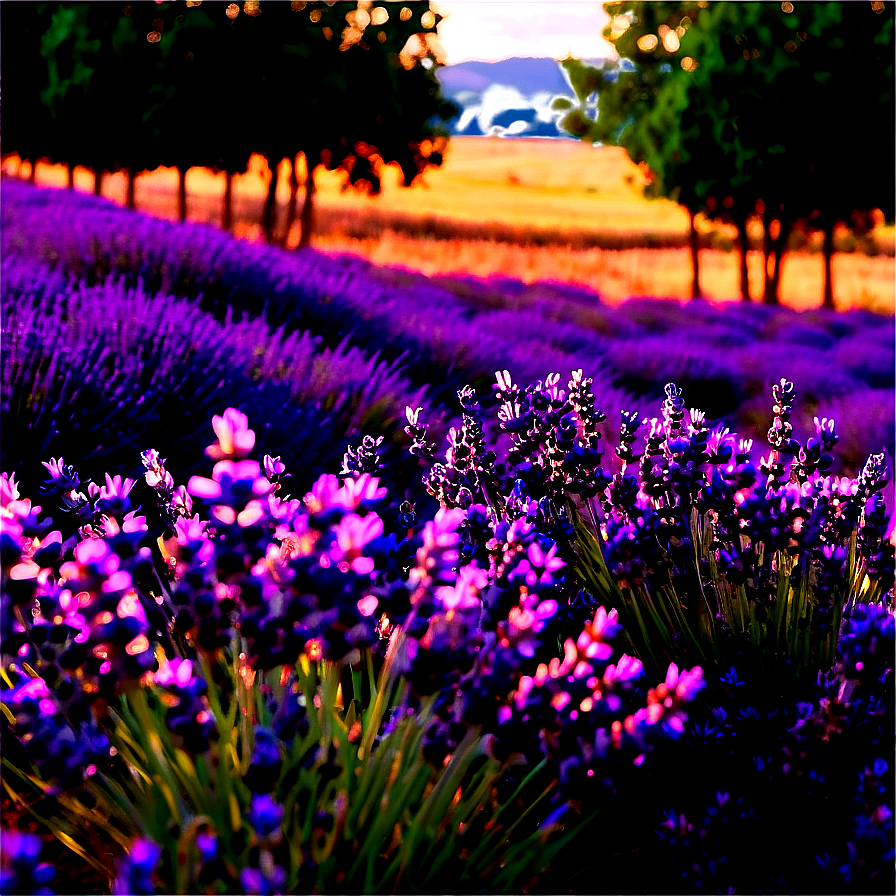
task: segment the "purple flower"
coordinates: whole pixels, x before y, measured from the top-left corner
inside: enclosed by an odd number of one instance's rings
[[[249,428],[247,416],[235,408],[231,407],[224,411],[223,415],[214,415],[212,419],[212,425],[218,441],[206,449],[206,454],[215,460],[244,458],[251,453],[255,445],[255,432]]]
[[[119,859],[117,864],[118,872],[112,891],[115,896],[149,896],[156,893],[156,886],[153,880],[161,855],[161,847],[153,841],[143,838],[137,838],[132,843],[129,851]]]
[[[255,794],[252,799],[247,815],[247,820],[259,837],[266,840],[277,841],[282,837],[281,829],[284,811],[282,805],[278,804],[269,794]]]
[[[0,892],[9,896],[16,894],[40,896],[47,894],[54,894],[54,890],[46,886],[55,876],[55,869],[49,864],[39,862],[43,841],[37,835],[4,830],[0,835]]]
[[[246,896],[272,896],[281,892],[286,882],[286,873],[280,866],[272,866],[267,874],[257,868],[244,868],[240,874],[240,883]]]

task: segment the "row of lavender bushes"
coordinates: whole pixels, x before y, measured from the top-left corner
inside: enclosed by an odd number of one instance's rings
[[[589,720],[593,749],[580,744],[581,730],[563,737],[539,715],[499,719],[513,735],[546,738],[527,764],[482,772],[463,807],[476,815],[481,787],[494,793],[490,863],[470,863],[468,876],[451,882],[454,890],[478,889],[505,863],[499,887],[518,888],[527,882],[548,892],[712,890],[841,892],[881,888],[892,845],[892,784],[880,744],[893,734],[890,664],[879,658],[892,653],[892,617],[883,611],[852,611],[857,586],[864,601],[886,597],[893,567],[882,538],[886,515],[871,494],[884,487],[881,457],[864,466],[865,453],[892,442],[892,343],[887,341],[892,325],[871,315],[796,314],[739,305],[720,311],[701,303],[631,302],[615,310],[601,305],[586,291],[554,284],[525,285],[517,281],[443,277],[436,283],[405,272],[376,270],[362,262],[307,253],[296,255],[234,242],[206,228],[177,226],[124,212],[103,202],[4,184],[3,322],[6,339],[3,373],[4,468],[19,470],[24,495],[37,492],[36,458],[51,456],[79,457],[80,474],[101,483],[108,468],[159,485],[138,458],[147,443],[161,449],[181,483],[200,470],[204,429],[209,413],[227,403],[251,412],[261,449],[282,455],[265,466],[266,477],[277,487],[283,463],[305,487],[322,471],[337,471],[347,441],[358,443],[361,430],[395,436],[404,405],[427,404],[431,433],[441,430],[447,389],[467,377],[478,386],[482,403],[499,418],[481,417],[467,393],[448,456],[425,475],[430,498],[420,488],[415,464],[396,462],[396,445],[372,461],[373,439],[346,455],[342,470],[353,478],[373,471],[388,480],[390,511],[378,510],[396,537],[385,555],[371,547],[375,578],[393,588],[401,581],[419,584],[424,574],[412,572],[415,563],[430,562],[414,553],[428,531],[417,522],[434,515],[433,497],[467,515],[456,545],[462,559],[489,570],[490,579],[458,571],[458,560],[443,572],[454,597],[443,591],[417,599],[442,610],[461,630],[436,622],[417,632],[425,644],[409,702],[426,734],[399,725],[392,746],[402,751],[401,738],[412,738],[428,759],[407,773],[425,793],[439,783],[427,769],[439,755],[453,755],[463,726],[478,725],[480,735],[496,734],[482,723],[482,705],[456,704],[453,687],[470,685],[491,714],[502,705],[523,709],[538,668],[522,682],[530,650],[542,643],[545,666],[567,636],[577,641],[582,630],[617,634],[617,645],[647,670],[646,681],[664,679],[671,661],[679,668],[705,668],[710,697],[688,707],[689,726],[679,705],[677,721],[654,728],[657,693],[607,680],[601,673],[599,690],[612,698]],[[152,808],[156,834],[134,848],[121,873],[136,874],[146,865],[146,881],[124,876],[115,886],[136,893],[141,886],[169,891],[214,891],[221,879],[227,888],[259,892],[305,887],[431,889],[430,865],[437,870],[468,849],[461,835],[470,823],[463,814],[431,833],[434,844],[442,836],[438,865],[422,854],[411,877],[405,877],[410,855],[399,858],[402,832],[412,830],[424,805],[412,787],[400,812],[413,821],[395,835],[385,855],[372,856],[357,836],[343,843],[337,791],[320,790],[317,758],[296,802],[320,810],[322,819],[288,820],[265,833],[253,825],[265,823],[264,808],[276,818],[293,783],[288,760],[273,792],[273,809],[249,783],[235,794],[246,836],[229,842],[226,853],[210,851],[208,835],[236,822],[223,816],[219,801],[231,802],[228,794],[214,790],[202,797],[185,779],[182,735],[206,708],[190,676],[214,641],[213,660],[228,668],[203,678],[223,688],[219,709],[208,717],[222,749],[233,743],[241,760],[239,775],[248,774],[247,756],[253,749],[254,732],[226,733],[227,707],[248,708],[249,693],[227,702],[245,678],[234,658],[246,652],[244,642],[223,639],[229,623],[262,627],[257,653],[284,660],[290,652],[304,654],[313,626],[324,625],[322,644],[372,622],[361,612],[372,604],[350,606],[352,592],[330,576],[313,585],[305,578],[301,607],[316,593],[326,605],[292,611],[274,595],[274,605],[287,622],[258,620],[259,604],[227,604],[235,593],[217,587],[233,574],[234,553],[224,547],[217,584],[190,578],[179,597],[171,594],[164,562],[179,561],[173,543],[161,555],[154,536],[171,534],[190,497],[171,493],[166,504],[142,496],[144,523],[125,522],[130,503],[103,503],[121,496],[113,478],[103,489],[52,485],[67,474],[57,463],[47,491],[70,519],[60,538],[69,554],[75,541],[114,532],[117,512],[121,531],[143,532],[162,584],[141,584],[137,591],[155,600],[166,590],[168,621],[147,615],[169,661],[191,658],[190,671],[170,672],[190,692],[164,691],[155,727],[166,725],[172,708],[183,705],[187,721],[175,712],[176,731],[169,752],[174,771],[145,768],[150,777],[172,773],[187,802],[177,810],[192,822],[207,807],[214,824],[179,825],[176,833],[158,825],[171,818],[170,805]],[[772,429],[785,460],[801,446],[808,454],[793,467],[768,468],[753,482],[761,444],[754,451],[721,431],[711,436],[695,417],[675,425],[675,393],[666,396],[668,420],[646,425],[648,460],[640,460],[639,420],[628,414],[679,374],[689,403],[707,399],[713,417],[733,405],[752,436],[776,419],[767,411],[767,370],[797,371],[808,380],[797,403],[782,393],[787,410]],[[312,644],[306,680],[294,680],[307,705],[332,696],[332,712],[350,733],[360,711],[374,712],[382,669],[374,649],[371,669],[337,663],[311,668],[317,647]],[[78,668],[56,664],[63,634],[69,643],[80,620],[72,605],[63,614],[64,624],[42,642],[27,635],[26,599],[13,590],[3,609],[20,627],[5,658],[21,663],[20,649],[52,678],[52,668],[79,681]],[[495,390],[482,384],[509,361],[525,383],[549,370],[583,366],[597,374],[598,404],[609,414],[599,442],[588,399],[573,407],[554,378],[520,391],[502,375]],[[346,525],[327,516],[311,525],[311,531],[335,529],[322,541],[345,553],[341,560],[327,547],[327,568],[367,573],[365,510],[348,487],[336,504],[361,518]],[[550,812],[517,828],[508,842],[514,856],[552,855],[535,822],[546,824],[564,858],[546,873],[501,853],[505,819],[536,800],[552,775],[563,782],[564,793],[590,793],[586,801],[543,798]],[[488,533],[507,539],[501,523],[525,519],[542,535],[536,550],[524,537],[525,576],[491,562]],[[715,545],[707,533],[725,531],[725,509],[752,492],[757,496],[743,504],[742,518],[752,525],[751,552],[739,554],[734,544]],[[789,429],[792,419],[798,433],[810,433],[815,410],[839,415],[845,465],[826,453],[834,439],[828,423],[820,421],[813,442],[794,446]],[[619,749],[628,733],[647,746],[635,723],[640,699],[646,701],[640,722],[648,733],[664,732],[663,748],[620,758],[607,750],[608,743]],[[505,636],[518,656],[514,661],[484,653],[472,679],[463,656],[483,646],[476,638],[490,631]],[[111,856],[97,850],[104,833],[90,833],[92,822],[73,809],[60,833],[81,841],[83,854]],[[319,749],[326,735],[325,714],[303,734],[302,746],[276,732],[275,754],[296,758],[296,751]],[[88,722],[81,699],[72,701],[65,684],[60,740],[75,742]],[[841,600],[853,616],[838,645],[839,624],[829,618],[826,635],[810,624],[816,605],[830,612]],[[225,503],[250,500],[245,492],[225,488],[238,469],[212,477],[225,490],[205,513],[216,528]],[[87,688],[91,714],[107,736],[116,730],[119,694],[111,689],[112,723],[105,716],[106,693],[97,700]],[[594,883],[590,852],[562,843],[572,833],[602,843],[601,885]],[[340,858],[319,863],[312,845],[320,829],[331,836],[331,848],[342,842]],[[557,608],[538,616],[540,603],[525,598],[558,579]],[[511,452],[494,470],[481,437],[502,433],[499,454],[515,439]],[[294,541],[275,518],[263,524],[280,553]],[[182,611],[181,624],[196,628],[192,644],[163,638]],[[504,588],[502,576],[513,584],[491,619],[483,589]],[[646,843],[663,858],[655,877],[633,843]],[[453,769],[463,784],[473,781],[476,748]],[[33,839],[6,850],[25,869],[34,853]],[[439,692],[433,716],[421,713],[416,701],[428,689]],[[712,581],[719,617],[702,613],[705,583]],[[194,856],[182,869],[178,838],[196,836]],[[11,728],[28,744],[35,738],[26,718],[40,702],[25,706],[23,728]],[[780,593],[781,548],[796,557],[785,561],[792,587]],[[376,633],[381,652],[394,633],[378,614]],[[703,519],[696,536],[680,506],[697,508]],[[855,483],[828,478],[830,473],[842,468],[863,472]],[[613,625],[593,620],[599,602],[617,614]],[[879,584],[873,593],[856,577],[860,562]],[[69,780],[84,781],[84,770],[98,763],[76,760]],[[41,587],[58,575],[25,565]],[[367,824],[372,810],[362,811],[379,792],[373,785],[358,808]],[[797,847],[788,836],[795,829],[811,831],[807,844]],[[677,511],[650,513],[650,498],[663,510],[667,490]],[[241,454],[239,437],[210,451]],[[490,820],[479,815],[466,838],[477,838]],[[344,695],[361,692],[351,724]],[[781,626],[773,641],[763,641],[770,615]],[[598,465],[600,448],[618,449],[617,459]],[[500,542],[509,559],[517,555],[515,536]],[[612,655],[614,668],[634,669],[617,649]],[[203,762],[220,768],[220,754],[194,762],[198,776]],[[333,762],[343,770],[357,767],[358,755]],[[27,892],[27,875],[2,891]],[[417,455],[433,455],[428,437],[415,446]],[[284,859],[283,843],[308,845]],[[258,691],[267,699],[278,678],[275,674]],[[769,475],[775,500],[759,499]],[[687,566],[695,543],[701,548],[691,558],[702,568],[699,576]],[[133,833],[126,833],[111,853],[132,845]],[[55,807],[60,795],[52,790],[40,809]],[[337,875],[351,854],[351,881]],[[634,612],[645,603],[656,611],[656,619]],[[9,683],[41,689],[10,672]],[[170,685],[159,656],[161,679],[148,688]],[[448,655],[435,660],[429,648],[433,641]],[[858,526],[868,534],[851,542],[847,534]],[[210,594],[224,599],[223,610],[207,602]],[[574,377],[567,387],[570,395],[584,388]],[[11,553],[6,579],[21,563]],[[147,793],[126,796],[152,807]],[[623,687],[624,702],[612,700],[613,687]],[[333,686],[333,674],[342,678],[342,700]],[[141,755],[145,763],[156,742],[148,740]],[[563,704],[549,678],[540,682]],[[474,629],[471,649],[457,646]],[[408,425],[413,438],[423,434],[415,420]],[[613,770],[592,764],[611,757]],[[433,809],[431,802],[423,817],[443,817]],[[307,551],[318,536],[299,541]],[[557,555],[567,566],[549,569]],[[385,759],[375,768],[388,779]],[[548,815],[564,806],[569,817]],[[305,511],[315,514],[317,504],[305,502]],[[857,640],[851,661],[844,650]],[[355,795],[347,785],[349,805],[355,805]],[[440,385],[424,389],[427,376]],[[235,537],[242,523],[229,521]],[[526,780],[544,757],[546,765]],[[780,614],[782,595],[790,611]],[[22,762],[34,761],[34,746]],[[706,645],[724,644],[721,654]],[[219,858],[230,877],[221,877]],[[586,533],[588,521],[598,542]],[[207,860],[216,871],[202,871]],[[510,804],[505,799],[521,786]],[[32,674],[20,664],[18,674]],[[599,811],[594,824],[585,821]]]
[[[406,405],[421,400],[426,390],[409,382],[395,361],[384,361],[344,340],[331,348],[309,332],[273,330],[261,319],[217,321],[194,301],[147,294],[140,284],[130,287],[115,277],[93,286],[68,281],[61,273],[29,260],[13,256],[3,260],[0,294],[4,335],[2,398],[5,462],[20,472],[23,482],[33,486],[38,471],[21,466],[34,458],[66,453],[81,457],[93,476],[109,465],[133,473],[138,449],[152,433],[161,451],[176,454],[186,476],[202,462],[202,436],[209,415],[223,400],[254,411],[262,422],[260,437],[294,466],[317,475],[338,464],[350,435],[364,428],[390,433]]]
[[[61,459],[48,460],[38,509],[6,474],[0,479],[4,784],[25,828],[31,812],[47,833],[46,853],[65,843],[116,893],[450,892],[891,892],[893,857],[893,545],[888,539],[884,458],[874,454],[852,480],[829,475],[837,426],[823,418],[808,439],[792,429],[796,390],[785,379],[776,384],[767,455],[754,465],[747,442],[686,407],[681,390],[669,383],[658,418],[624,415],[612,454],[601,450],[607,429],[588,378],[579,370],[520,387],[504,370],[493,387],[503,444],[489,444],[487,418],[472,387],[459,390],[461,422],[439,449],[421,408],[406,408],[409,462],[440,509],[414,506],[390,483],[377,440],[365,439],[345,452],[342,479],[327,474],[314,483],[270,454],[255,461],[256,432],[236,408],[213,418],[212,473],[177,483],[155,449],[142,452],[140,482],[107,474],[94,485]],[[4,832],[3,893],[53,893],[53,870],[38,834]]]
[[[238,242],[211,228],[156,220],[77,193],[37,189],[11,181],[3,186],[3,254],[40,261],[87,285],[119,277],[148,291],[194,300],[221,321],[231,315],[264,316],[270,326],[312,331],[333,347],[348,336],[352,344],[400,364],[413,383],[440,385],[432,397],[443,402],[465,381],[485,389],[494,370],[510,366],[526,381],[543,377],[548,370],[588,368],[597,379],[600,401],[613,420],[636,399],[661,400],[663,383],[674,381],[703,395],[710,419],[730,419],[746,435],[761,433],[764,399],[771,384],[782,375],[800,383],[803,401],[798,420],[807,427],[816,413],[834,413],[842,422],[842,463],[854,473],[869,451],[883,449],[893,457],[893,321],[867,312],[796,312],[753,305],[717,308],[702,302],[631,301],[613,309],[585,289],[557,284],[528,285],[509,279],[441,278],[434,280],[400,271],[378,269],[354,257],[329,258],[313,252],[290,253],[268,246]]]

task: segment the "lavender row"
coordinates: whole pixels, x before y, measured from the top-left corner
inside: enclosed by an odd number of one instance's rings
[[[547,284],[526,285],[506,278],[426,278],[409,272],[376,268],[354,257],[329,258],[312,252],[287,253],[273,247],[237,242],[217,230],[197,225],[177,225],[118,208],[103,200],[9,182],[3,186],[4,253],[41,258],[59,269],[96,281],[112,275],[143,278],[147,288],[200,299],[203,307],[222,320],[229,312],[264,315],[270,324],[313,330],[334,346],[348,336],[352,343],[402,360],[414,381],[443,384],[447,392],[467,380],[483,387],[496,369],[513,368],[529,381],[543,377],[552,370],[586,368],[594,372],[599,403],[613,420],[638,397],[660,400],[664,383],[674,381],[709,397],[706,410],[711,419],[730,418],[745,435],[758,436],[763,394],[782,375],[800,383],[806,400],[804,426],[818,412],[849,405],[855,412],[842,417],[843,466],[855,470],[870,450],[893,452],[893,394],[894,354],[892,321],[866,312],[797,312],[758,305],[738,305],[720,309],[701,302],[634,300],[615,308],[601,305],[597,296],[575,287]]]
[[[73,283],[40,265],[13,256],[3,262],[2,305],[5,337],[2,388],[5,463],[12,469],[37,457],[79,452],[87,461],[133,465],[146,438],[166,433],[165,451],[175,450],[192,460],[209,410],[224,400],[252,409],[264,423],[263,443],[301,469],[324,470],[338,462],[347,440],[363,429],[389,433],[408,406],[422,399],[426,390],[410,383],[395,362],[386,362],[344,342],[334,347],[323,346],[321,339],[306,332],[271,330],[260,318],[218,323],[194,302],[150,293],[140,285],[128,287],[115,278],[95,286]]]

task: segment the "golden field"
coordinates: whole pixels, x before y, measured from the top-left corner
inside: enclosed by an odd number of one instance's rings
[[[451,140],[443,167],[428,172],[410,189],[399,188],[394,171],[385,172],[382,195],[374,197],[340,190],[341,176],[329,172],[317,175],[320,228],[313,243],[325,252],[352,252],[379,264],[403,266],[429,274],[462,272],[478,276],[502,275],[527,280],[560,280],[592,287],[610,302],[643,295],[687,298],[690,286],[690,261],[686,248],[590,248],[588,240],[598,235],[611,245],[637,243],[647,233],[663,243],[680,243],[689,228],[685,210],[670,201],[643,198],[644,173],[618,147],[592,147],[573,141],[458,137]],[[840,253],[833,258],[835,299],[838,308],[865,308],[892,314],[896,300],[896,267],[891,249],[876,256]],[[822,255],[795,251],[784,258],[781,301],[795,308],[818,307],[822,291]],[[234,179],[234,233],[248,239],[260,239],[259,219],[269,176],[264,161],[254,156],[247,173]],[[702,283],[707,299],[724,302],[738,297],[737,253],[705,248],[701,252]],[[192,168],[187,177],[189,220],[218,223],[224,176]],[[174,219],[177,176],[173,169],[159,169],[137,178],[136,207]],[[37,184],[64,187],[66,175],[62,166],[38,165]],[[506,231],[546,234],[551,245],[521,245],[506,241]],[[440,234],[452,233],[452,239],[433,239],[422,221],[420,232],[408,232],[407,222],[425,218],[438,219]],[[121,203],[125,193],[124,175],[106,176],[102,193]],[[749,253],[749,269],[754,296],[761,290],[762,260],[759,252]],[[283,163],[277,194],[281,228],[288,199],[287,165]],[[92,189],[92,174],[80,167],[75,173],[76,189]],[[879,227],[874,234],[879,245],[893,246],[893,227]],[[732,239],[732,231],[698,220],[698,229]],[[505,238],[500,241],[479,238],[491,224],[504,229]],[[5,173],[19,173],[15,158],[6,162]],[[287,236],[288,247],[298,242],[298,227]]]

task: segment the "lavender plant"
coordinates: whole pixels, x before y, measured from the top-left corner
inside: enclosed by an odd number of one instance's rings
[[[502,462],[484,445],[481,411],[469,389],[458,392],[464,412],[462,429],[450,431],[444,463],[435,460],[423,480],[444,506],[466,508],[476,499],[486,502],[490,518],[506,525],[525,519],[564,544],[563,532],[573,531],[566,556],[593,601],[617,610],[631,648],[654,674],[671,662],[694,662],[721,675],[736,657],[748,657],[764,674],[813,681],[832,666],[842,619],[858,604],[883,602],[892,608],[893,544],[887,540],[888,516],[881,492],[887,484],[884,453],[872,455],[856,479],[831,476],[831,450],[838,440],[833,419],[815,417],[815,435],[802,444],[793,438],[794,386],[783,379],[773,387],[774,417],[767,436],[772,450],[755,465],[751,441],[740,439],[723,426],[708,429],[702,411],[687,411],[681,389],[667,384],[661,418],[642,420],[636,412],[623,412],[617,449],[618,472],[604,471],[592,386],[580,369],[562,389],[557,373],[521,389],[507,371],[499,372],[494,388],[501,428],[509,440]],[[417,411],[407,411],[413,453],[428,458],[435,455]],[[636,452],[639,429],[644,431],[643,446]]]
[[[493,528],[486,562],[461,554],[467,531],[482,533],[486,507],[444,508],[421,522],[406,505],[389,532],[385,489],[362,466],[375,463],[375,441],[346,454],[347,479],[325,474],[301,500],[284,493],[291,481],[280,458],[249,459],[257,441],[245,415],[232,408],[213,418],[212,473],[178,485],[157,450],[142,452],[143,483],[106,474],[104,486],[82,481],[76,469],[59,458],[47,462],[42,497],[54,507],[55,524],[19,492],[14,478],[1,477],[3,783],[8,794],[85,862],[108,875],[114,893],[352,890],[518,889],[546,868],[612,791],[611,774],[634,789],[654,750],[680,737],[687,719],[686,705],[702,688],[701,670],[670,666],[661,685],[646,691],[641,661],[621,653],[617,612],[599,608],[577,634],[558,643],[556,618],[568,587],[556,546],[523,520]],[[137,498],[157,503],[160,528],[152,532]],[[465,440],[482,445],[470,396]],[[43,882],[47,875],[24,859],[14,869]]]
[[[522,525],[555,537],[558,552],[576,572],[567,596],[565,625],[574,621],[579,600],[612,606],[624,625],[626,648],[652,670],[668,662],[699,663],[706,669],[707,700],[690,713],[695,720],[678,747],[659,753],[642,783],[660,804],[613,802],[620,835],[610,835],[599,822],[585,826],[586,836],[604,843],[617,860],[602,865],[606,892],[748,891],[887,892],[893,843],[891,791],[881,777],[887,760],[882,751],[894,731],[892,690],[893,566],[892,526],[881,493],[887,483],[882,455],[872,455],[854,480],[829,475],[837,436],[833,419],[815,419],[815,436],[800,444],[793,436],[795,389],[785,380],[775,385],[769,454],[755,461],[751,445],[722,427],[709,430],[698,410],[687,411],[677,386],[667,386],[662,418],[643,421],[635,411],[622,413],[614,475],[603,470],[590,382],[576,371],[563,390],[557,374],[522,390],[504,370],[494,386],[503,433],[503,457],[482,441],[482,411],[468,389],[459,394],[464,426],[450,433],[443,462],[427,435],[421,409],[407,409],[411,453],[430,465],[423,481],[445,506],[466,507],[469,519],[499,520],[498,526],[465,526],[461,556],[503,558],[489,532]],[[632,859],[632,845],[654,839],[660,873]],[[592,872],[584,867],[572,879],[573,892],[588,890]],[[576,774],[569,779],[580,793],[594,779]],[[806,833],[805,845],[797,848],[789,834],[798,829]],[[471,497],[486,504],[473,512]],[[757,857],[756,842],[770,843]]]
[[[166,453],[177,452],[186,472],[201,462],[200,445],[207,415],[223,399],[255,410],[269,444],[284,444],[288,462],[320,471],[332,467],[344,451],[346,434],[364,427],[393,431],[407,401],[420,400],[426,389],[410,384],[395,364],[386,364],[345,343],[330,349],[309,333],[272,331],[260,320],[216,322],[193,303],[182,302],[110,281],[94,288],[71,283],[32,263],[13,258],[3,262],[2,310],[5,339],[2,377],[3,461],[13,468],[34,457],[74,451],[99,474],[99,462],[131,464],[151,432]]]

